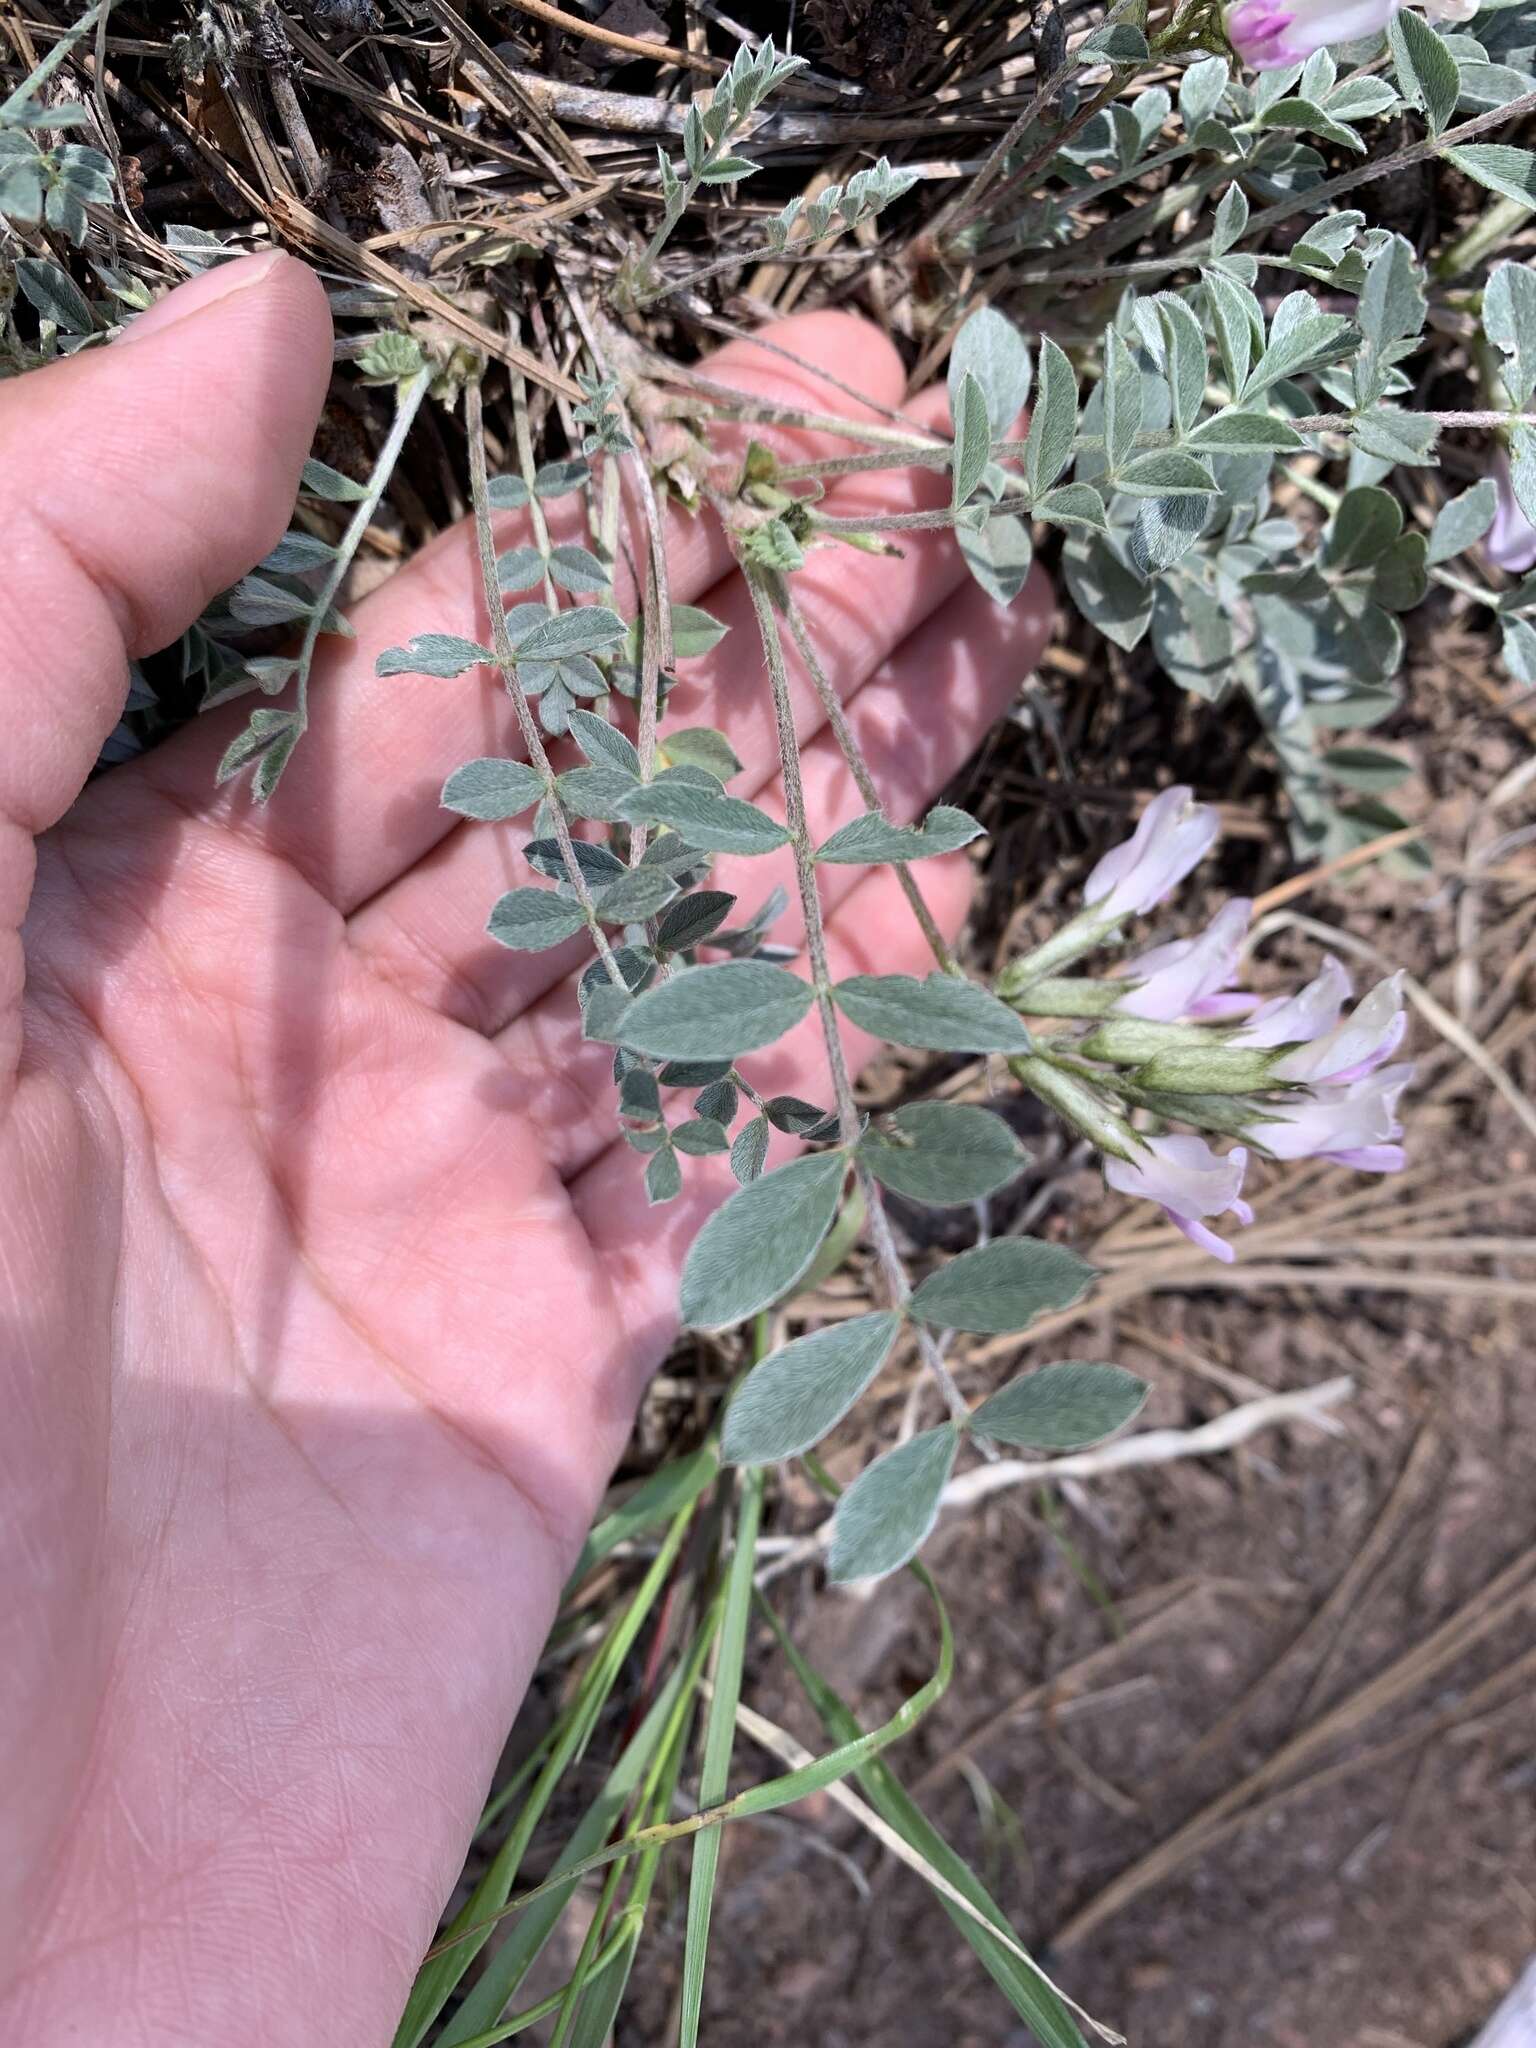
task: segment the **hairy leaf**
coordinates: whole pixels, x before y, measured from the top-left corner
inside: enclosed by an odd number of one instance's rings
[[[725,1414],[723,1456],[735,1464],[762,1464],[797,1456],[820,1441],[845,1415],[884,1365],[902,1324],[899,1314],[882,1310],[831,1325],[782,1346],[756,1365]]]
[[[919,1048],[975,1053],[996,1052],[1023,1054],[1032,1048],[1030,1036],[1019,1016],[989,991],[968,980],[937,972],[924,980],[904,975],[852,977],[833,986],[835,1003],[851,1021],[877,1037]]]
[[[810,985],[784,969],[762,961],[728,961],[680,972],[638,998],[624,1019],[622,1042],[636,1051],[667,1059],[731,1058],[773,1042],[800,1021],[815,1000]]]
[[[911,1438],[867,1467],[837,1504],[827,1574],[834,1583],[882,1576],[899,1568],[919,1549],[934,1525],[943,1489],[951,1474],[959,1442],[959,1430],[951,1422]]]
[[[1081,1298],[1095,1277],[1095,1269],[1067,1247],[1031,1238],[1005,1238],[954,1257],[922,1282],[911,1297],[911,1313],[933,1324],[976,1332],[1004,1332],[1022,1329],[1039,1314],[1068,1307]]]
[[[1115,1364],[1068,1360],[1022,1375],[998,1391],[971,1414],[971,1426],[977,1433],[1005,1444],[1068,1451],[1102,1440],[1129,1422],[1143,1406],[1149,1389],[1146,1382]]]
[[[1015,1177],[1028,1162],[1029,1156],[1000,1115],[973,1105],[918,1101],[877,1119],[859,1145],[859,1156],[882,1185],[910,1199],[939,1206],[983,1200]]]
[[[805,1156],[745,1184],[708,1220],[689,1251],[682,1276],[681,1305],[684,1322],[694,1328],[717,1329],[737,1324],[784,1296],[806,1272],[835,1214],[847,1164],[839,1152]]]

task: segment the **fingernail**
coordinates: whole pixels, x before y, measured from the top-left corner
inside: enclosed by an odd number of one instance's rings
[[[278,266],[290,260],[280,248],[226,262],[181,284],[132,319],[115,340],[119,344],[146,339],[202,311],[217,302],[264,283]]]

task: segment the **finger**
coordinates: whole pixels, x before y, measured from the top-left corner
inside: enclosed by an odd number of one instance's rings
[[[170,643],[214,595],[264,554],[282,532],[327,384],[331,329],[323,290],[306,266],[276,253],[220,266],[173,292],[134,321],[118,345],[88,352],[0,387],[0,454],[5,484],[0,520],[7,584],[0,634],[0,713],[8,736],[0,755],[0,931],[14,933],[31,883],[30,837],[56,821],[80,790],[104,739],[122,713],[127,659]],[[20,944],[8,937],[0,964],[0,1001],[8,1014],[20,987]],[[1,1027],[0,1071],[14,1048],[14,1021]]]
[[[461,762],[485,754],[522,754],[511,709],[498,679],[482,668],[452,680],[375,676],[378,655],[422,632],[448,633],[487,643],[489,635],[472,521],[455,526],[349,613],[356,641],[323,640],[311,687],[311,725],[284,774],[281,799],[257,808],[235,790],[213,798],[213,767],[246,714],[240,706],[200,723],[142,764],[145,784],[183,805],[218,806],[243,835],[290,861],[337,906],[350,911],[421,859],[456,823],[439,804],[442,781]],[[780,322],[771,332],[813,362],[833,364],[883,404],[899,398],[903,373],[895,350],[871,325],[850,315],[817,313]],[[708,364],[712,377],[787,404],[869,415],[811,370],[798,370],[744,343],[732,343]],[[674,602],[696,602],[729,566],[729,549],[716,521],[668,508],[665,533]],[[550,508],[555,540],[587,540],[583,498],[572,494]],[[525,514],[497,522],[498,547],[510,547],[532,536]],[[644,533],[632,523],[629,554],[644,563]],[[621,600],[634,610],[634,588],[626,565],[620,580]]]
[[[642,1163],[621,1141],[613,1144],[569,1187],[574,1210],[585,1227],[625,1328],[645,1331],[657,1357],[677,1323],[677,1283],[687,1251],[707,1217],[735,1187],[726,1158],[687,1159],[684,1195],[669,1205],[650,1207],[645,1196]],[[932,964],[891,873],[880,870],[859,885],[839,922],[837,973],[919,973]],[[783,1092],[826,1103],[830,1089],[826,1051],[815,1013],[769,1053],[750,1056],[767,1074],[762,1093]],[[953,935],[964,917],[970,890],[969,864],[959,857],[924,865],[932,883],[930,901],[943,930]],[[877,1042],[844,1022],[840,1035],[853,1072],[877,1050]],[[793,1140],[776,1136],[769,1155],[774,1163],[799,1150]]]
[[[963,763],[975,739],[1002,714],[1039,653],[1049,619],[1049,588],[1043,576],[1007,610],[969,592],[958,594],[853,701],[849,719],[895,819],[911,819]],[[575,990],[567,979],[500,1033],[497,1042],[507,1061],[506,1098],[539,1131],[548,1154],[566,1179],[581,1171],[612,1141],[614,1113],[610,1050],[580,1038]],[[738,894],[742,917],[756,908],[775,885],[785,887],[791,905],[774,928],[774,936],[798,945],[804,932],[791,855],[787,849],[766,858],[726,857],[717,863],[711,885]],[[824,734],[806,751],[802,767],[813,838],[864,809],[833,736]],[[819,869],[822,900],[836,939],[876,901],[862,887],[869,870],[830,864]],[[925,860],[911,870],[925,900],[944,882],[940,868]],[[905,935],[917,930],[904,900],[897,922]],[[918,679],[935,691],[915,706],[913,685]],[[764,806],[781,813],[782,795],[764,796]],[[756,1086],[760,1079],[750,1055],[744,1063]]]
[[[470,824],[443,840],[430,856],[354,916],[353,942],[389,977],[473,1028],[493,1031],[563,977],[573,956],[564,950],[542,955],[514,955],[484,942],[484,916],[499,893],[535,881],[519,850],[527,836],[525,827]],[[841,546],[816,549],[794,579],[794,596],[834,691],[846,700],[967,575],[950,532],[904,533],[902,557],[872,557]],[[752,797],[775,777],[778,758],[777,730],[749,592],[735,574],[709,593],[707,605],[731,629],[716,650],[696,663],[669,706],[674,724],[712,723],[724,727],[744,765],[732,792]],[[909,468],[846,480],[827,500],[840,512],[910,510],[944,502],[944,473]],[[791,645],[785,651],[797,731],[803,745],[824,723],[821,702],[806,668]],[[942,415],[942,393],[929,393],[912,410],[923,424]]]

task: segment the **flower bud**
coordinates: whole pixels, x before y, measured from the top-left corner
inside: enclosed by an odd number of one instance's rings
[[[1272,1084],[1275,1055],[1261,1049],[1235,1047],[1212,1041],[1202,1046],[1169,1048],[1159,1052],[1136,1070],[1132,1078],[1138,1088],[1167,1093],[1233,1095],[1256,1093]]]

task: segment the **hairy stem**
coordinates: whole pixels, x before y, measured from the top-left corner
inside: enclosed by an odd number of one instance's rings
[[[599,921],[590,889],[578,863],[566,814],[558,793],[555,776],[528,698],[517,672],[516,656],[507,629],[496,565],[496,551],[492,528],[483,425],[483,392],[478,380],[466,386],[466,419],[472,499],[483,588],[497,662],[512,702],[530,763],[540,776],[569,883],[611,981],[627,994],[628,987]]]

